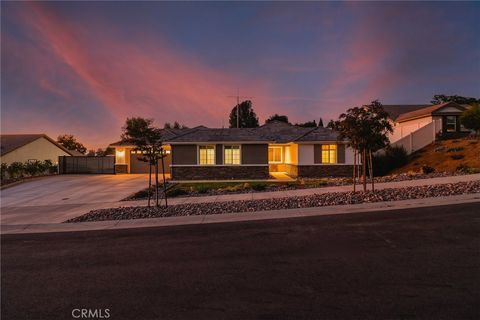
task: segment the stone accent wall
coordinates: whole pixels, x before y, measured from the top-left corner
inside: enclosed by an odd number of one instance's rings
[[[233,180],[265,179],[269,179],[269,173],[268,166],[172,166],[171,169],[172,179],[175,180]]]
[[[128,165],[126,164],[115,164],[115,174],[127,174],[128,172]]]
[[[348,177],[352,176],[353,172],[353,165],[301,165],[297,167],[299,177]]]

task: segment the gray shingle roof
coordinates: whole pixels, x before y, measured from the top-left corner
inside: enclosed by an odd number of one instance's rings
[[[279,143],[315,141],[331,141],[336,140],[337,134],[333,131],[329,129],[316,127],[310,128],[296,126],[278,121],[273,121],[256,128],[214,128],[198,127],[187,133],[173,138],[167,141],[168,143],[209,142],[260,142]]]
[[[171,139],[167,140],[167,142],[175,143],[196,142],[256,142],[263,141],[267,142],[268,140],[261,136],[255,128],[214,128],[198,127],[185,134],[177,136]]]
[[[40,138],[44,138],[53,144],[67,153],[72,155],[72,151],[68,150],[46,135],[44,134],[1,134],[1,142],[0,147],[2,156],[21,147],[30,143]]]
[[[456,108],[459,109],[459,113],[463,112],[465,109],[464,107],[456,103],[452,102],[448,102],[442,104],[432,105],[422,108],[405,113],[401,114],[397,117],[396,121],[400,122],[412,119],[418,118],[435,114],[435,112],[447,106],[451,106]]]
[[[430,106],[432,106],[429,104],[416,104],[412,105],[383,105],[384,110],[387,111],[387,112],[392,120],[395,120],[402,114],[410,112]]]
[[[161,134],[164,141],[166,141],[190,132],[199,128],[205,128],[201,126],[193,128],[173,129],[174,128],[168,129],[161,129]],[[110,144],[109,146],[114,147],[120,147],[131,146],[131,144],[127,142],[121,140]]]

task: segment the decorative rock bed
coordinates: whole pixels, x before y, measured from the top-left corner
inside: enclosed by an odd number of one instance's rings
[[[301,180],[288,182],[266,183],[256,182],[257,186],[260,184],[264,188],[255,188],[251,186],[246,188],[242,187],[243,183],[238,183],[239,188],[213,188],[200,192],[194,189],[177,194],[168,195],[170,198],[181,197],[188,197],[209,196],[229,194],[236,194],[281,191],[315,188],[350,185],[352,184],[352,178],[338,178],[330,177],[321,179],[310,179],[306,178]],[[375,177],[375,183],[393,182],[424,179],[451,176],[464,175],[467,173],[457,172],[453,173],[447,172],[435,172],[430,174],[416,173],[408,173],[396,174],[380,177]],[[141,195],[135,194],[127,197],[121,201],[146,200],[147,189],[143,189]],[[168,188],[175,189],[175,183],[167,183]],[[371,179],[367,179],[369,184]],[[251,183],[245,183],[247,186]],[[160,197],[163,198],[162,192]],[[356,182],[360,184],[361,182]]]
[[[82,216],[71,219],[65,222],[78,222],[135,219],[163,217],[229,213],[250,212],[271,210],[315,207],[388,201],[415,199],[477,193],[480,193],[480,180],[471,182],[464,182],[413,187],[384,189],[373,192],[343,192],[319,194],[312,195],[271,199],[237,201],[173,205],[168,207],[124,207],[94,210]]]

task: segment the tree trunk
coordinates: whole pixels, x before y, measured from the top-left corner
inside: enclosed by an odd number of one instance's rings
[[[365,148],[362,152],[362,165],[363,173],[362,171],[363,179],[363,187],[364,191],[367,191],[366,173],[366,151]]]
[[[150,158],[149,160],[149,176],[148,193],[148,207],[152,206],[151,205],[151,189],[152,173],[152,164]]]
[[[155,180],[156,186],[155,184],[156,198],[156,205],[158,208],[159,204],[159,200],[158,185],[158,159],[156,156],[155,161]]]
[[[162,156],[161,161],[162,159],[162,169],[163,183],[163,187],[165,203],[165,207],[168,207],[167,194],[166,182],[164,166],[164,159],[163,150],[162,152]]]
[[[370,176],[372,187],[372,191],[375,191],[374,185],[374,181],[373,166],[373,161],[372,152],[373,151],[369,150],[369,154],[370,170]]]
[[[356,174],[357,162],[357,151],[358,150],[354,149],[354,158],[353,175],[353,192],[356,192]]]

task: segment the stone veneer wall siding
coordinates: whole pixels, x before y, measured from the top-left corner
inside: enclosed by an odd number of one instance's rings
[[[171,166],[172,180],[226,180],[235,179],[239,180],[260,179],[269,179],[269,173],[268,166]]]
[[[115,164],[114,169],[115,167],[115,174],[127,174],[128,172],[128,165],[126,164]]]
[[[353,165],[299,165],[297,168],[299,177],[348,177],[352,176],[353,169]]]

